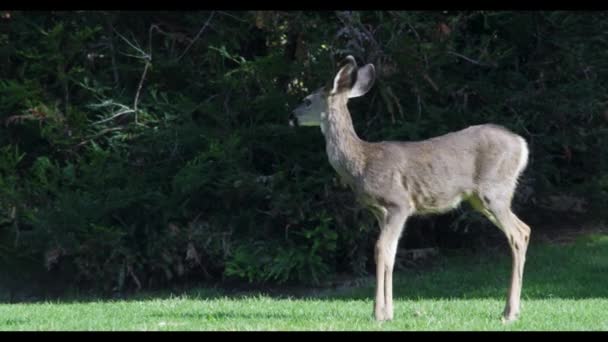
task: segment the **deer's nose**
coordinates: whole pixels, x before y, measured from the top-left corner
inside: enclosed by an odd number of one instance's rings
[[[298,120],[294,113],[292,112],[289,117],[289,125],[292,127],[297,127],[298,125]]]

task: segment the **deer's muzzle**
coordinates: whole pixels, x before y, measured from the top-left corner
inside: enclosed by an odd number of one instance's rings
[[[292,127],[298,127],[299,125],[298,119],[294,114],[293,112],[292,112],[289,117],[289,125]]]

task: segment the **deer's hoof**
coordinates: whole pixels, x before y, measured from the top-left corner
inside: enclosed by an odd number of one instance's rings
[[[392,321],[393,319],[393,313],[388,313],[385,309],[381,308],[382,309],[376,309],[374,312],[374,316],[375,320],[380,322],[383,321]]]
[[[511,323],[519,319],[519,314],[514,312],[512,313],[504,313],[501,319],[502,323],[505,324]]]

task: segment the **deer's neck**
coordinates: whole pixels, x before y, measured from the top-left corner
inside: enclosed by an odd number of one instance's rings
[[[363,171],[365,162],[364,149],[365,142],[360,139],[355,132],[351,117],[346,104],[346,99],[329,105],[329,111],[323,123],[324,124],[323,131],[326,142],[326,149],[329,161],[335,170],[344,178],[348,181],[361,175]]]

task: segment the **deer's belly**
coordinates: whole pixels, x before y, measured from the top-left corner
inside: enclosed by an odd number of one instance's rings
[[[434,196],[415,194],[411,194],[411,202],[413,205],[417,214],[421,214],[444,213],[452,210],[456,208],[471,195],[469,192],[463,192],[447,196],[444,194]]]

